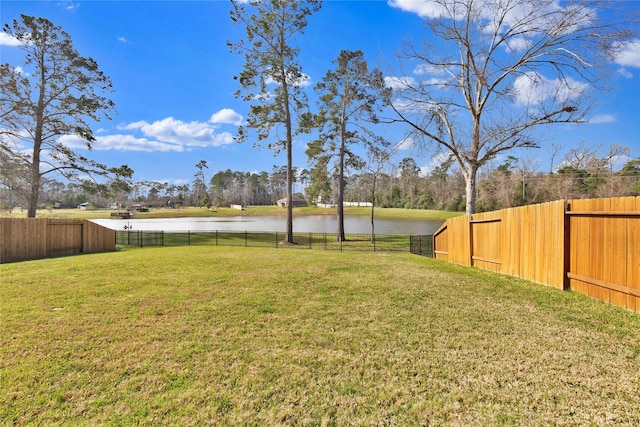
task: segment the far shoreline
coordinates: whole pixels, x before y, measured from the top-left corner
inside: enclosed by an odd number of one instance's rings
[[[199,208],[195,207],[175,208],[153,208],[146,212],[137,212],[133,214],[133,218],[145,219],[158,218],[216,217],[281,215],[285,217],[287,209],[277,206],[245,206],[242,210],[233,208],[222,207],[216,208]],[[461,212],[456,212],[418,209],[384,208],[375,208],[374,218],[383,218],[387,219],[394,218],[434,220],[444,220],[465,214]],[[124,210],[100,209],[39,209],[36,214],[36,218],[79,219],[102,219],[111,218],[111,213]],[[336,215],[336,208],[324,208],[313,206],[293,208],[293,216],[314,215]],[[371,207],[344,207],[345,216],[371,216]],[[0,218],[26,218],[27,210],[10,212],[4,211],[0,212]]]

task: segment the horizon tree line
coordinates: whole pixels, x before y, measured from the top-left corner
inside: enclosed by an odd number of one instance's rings
[[[501,162],[485,166],[479,173],[477,203],[479,212],[565,199],[640,196],[640,158],[632,159],[625,157],[625,163],[615,165],[610,153],[620,151],[621,147],[613,146],[607,154],[598,157],[594,149],[583,146],[566,154],[554,172],[538,171],[534,161],[509,156]],[[245,172],[228,169],[215,172],[205,185],[196,177],[192,183],[176,184],[154,181],[143,181],[120,187],[114,186],[110,194],[95,192],[81,184],[48,180],[43,183],[42,204],[51,208],[73,208],[82,203],[89,202],[96,207],[119,207],[139,203],[158,208],[177,208],[189,206],[208,208],[227,207],[232,204],[249,205],[274,205],[286,195],[286,166],[274,166],[270,172]],[[379,207],[388,208],[426,209],[464,211],[466,204],[465,180],[450,158],[446,159],[426,174],[422,172],[413,158],[406,157],[395,165],[388,164],[384,169],[374,173],[367,167],[344,176],[344,202],[370,202]],[[335,171],[322,174],[303,168],[294,168],[294,194],[305,198],[310,205],[318,202],[337,203],[339,191],[339,176]],[[28,185],[23,183],[25,192],[11,191],[5,178],[0,183],[0,208],[7,210],[21,206],[28,196]],[[318,194],[318,180],[324,190]]]

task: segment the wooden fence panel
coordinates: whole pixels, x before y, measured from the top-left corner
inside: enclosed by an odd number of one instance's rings
[[[81,253],[110,251],[115,250],[115,231],[86,220],[71,220],[32,218],[1,218],[0,223],[0,263],[12,262],[24,260]]]
[[[47,236],[46,240],[47,248],[47,256],[60,256],[77,254],[82,252],[83,244],[83,225],[82,221],[64,220],[48,220],[46,221],[47,227]]]
[[[17,260],[40,258],[45,257],[47,249],[46,244],[46,224],[43,220],[30,219],[4,218],[0,220],[0,263],[11,262]]]
[[[448,260],[448,223],[446,222],[433,234],[433,240],[434,258],[439,259]]]
[[[637,312],[640,295],[640,197],[625,197],[625,198],[577,200],[570,201],[570,210],[566,213],[569,218],[571,238],[570,245],[571,258],[566,273],[571,289],[590,296]]]
[[[84,220],[83,227],[83,247],[82,252],[87,253],[112,251],[115,250],[115,239],[116,233],[115,231],[99,225],[87,220]]]
[[[447,234],[448,256],[448,261],[460,265],[471,266],[471,245],[470,222],[469,217],[465,215],[447,220]]]
[[[438,249],[447,248],[441,254],[436,253],[436,257],[456,264],[467,265],[511,275],[562,289],[568,288],[595,298],[636,311],[640,311],[640,196],[609,199],[575,200],[567,202],[567,213],[563,201],[528,206],[449,219],[441,229],[442,233],[433,237]]]
[[[497,272],[501,271],[503,249],[502,232],[503,225],[501,215],[494,213],[492,214],[482,214],[474,215],[471,222],[472,244],[472,251],[471,253],[472,265],[487,270]]]

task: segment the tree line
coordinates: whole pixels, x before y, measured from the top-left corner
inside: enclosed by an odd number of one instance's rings
[[[603,198],[640,195],[640,158],[619,160],[618,154],[628,152],[622,147],[612,146],[608,155],[598,156],[595,149],[583,145],[564,156],[554,173],[535,170],[535,161],[508,156],[504,161],[483,169],[479,172],[477,203],[477,211],[488,211],[562,199]],[[156,208],[178,208],[188,206],[211,207],[227,207],[233,204],[244,205],[273,205],[286,196],[286,166],[273,166],[271,171],[249,172],[226,170],[216,172],[210,179],[203,178],[204,161],[198,164],[193,182],[180,184],[152,181],[137,182],[125,186],[113,187],[110,194],[98,193],[83,185],[46,180],[42,189],[42,202],[51,208],[73,208],[87,202],[96,207],[123,207],[137,203]],[[423,173],[413,158],[408,157],[377,174],[363,169],[344,177],[344,202],[370,202],[379,207],[460,211],[465,210],[465,181],[451,158],[445,159],[427,173]],[[313,176],[309,169],[293,167],[293,194],[307,200],[309,204],[318,203],[337,204],[339,199],[339,178],[337,171],[321,177],[320,181],[325,184],[324,191],[319,192],[318,178]],[[11,192],[0,188],[0,208],[6,209],[22,206],[27,197],[20,198],[20,192]]]

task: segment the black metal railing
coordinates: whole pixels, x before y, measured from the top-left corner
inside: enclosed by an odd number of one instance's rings
[[[127,230],[125,231],[116,231],[116,245],[132,247],[201,245],[218,246],[262,247],[267,248],[286,248],[349,251],[410,252],[424,256],[433,257],[433,241],[432,236],[418,236],[394,234],[345,234],[346,239],[342,241],[338,240],[338,235],[334,233],[310,233],[294,232],[293,239],[295,244],[284,243],[287,235],[283,232],[216,231],[195,231],[178,232]]]
[[[433,244],[433,235],[410,235],[410,253],[433,258],[434,257]]]

